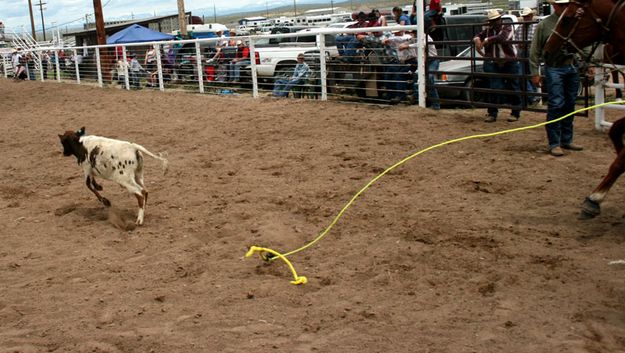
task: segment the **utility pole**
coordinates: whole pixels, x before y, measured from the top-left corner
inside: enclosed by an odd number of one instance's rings
[[[266,17],[269,18],[268,2],[269,1],[266,1]]]
[[[214,23],[217,23],[216,14],[216,8],[215,3],[213,3],[214,17]]]
[[[334,11],[333,0],[331,0],[331,13],[334,14]]]
[[[98,45],[106,45],[106,34],[104,25],[104,21],[102,9],[101,0],[93,0],[95,21]]]
[[[34,21],[32,6],[32,0],[28,0],[29,10],[30,15],[31,25],[32,36],[35,41],[36,39],[36,35]]]
[[[101,0],[93,0],[94,12],[94,20],[96,29],[97,39],[97,45],[106,45],[106,32],[104,22],[104,18],[102,8]],[[111,82],[111,74],[110,70],[111,64],[111,57],[110,53],[109,48],[100,48],[100,54],[101,68],[103,76],[103,80],[107,82]]]
[[[178,8],[178,17],[180,29],[180,34],[183,38],[187,36],[186,19],[184,4],[184,0],[177,0]]]
[[[296,1],[297,0],[292,1],[294,2],[294,15],[297,16]]]
[[[46,35],[44,18],[43,13],[43,8],[46,3],[42,1],[41,1],[37,4],[35,4],[35,6],[39,6],[40,10],[42,26],[43,34],[43,40],[46,41]]]

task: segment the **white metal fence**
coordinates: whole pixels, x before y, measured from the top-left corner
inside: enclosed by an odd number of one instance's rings
[[[620,74],[620,79],[625,79],[625,66],[604,64],[606,65],[598,67],[595,71],[595,104],[600,104],[605,103],[606,95],[606,88],[615,89],[625,90],[625,83],[619,83],[609,82],[612,71],[621,71],[616,74],[617,80]],[[625,110],[625,105],[621,104],[609,104],[595,109],[595,128],[601,131],[609,127],[613,124],[605,120],[605,109],[621,110]]]
[[[397,102],[416,102],[425,107],[425,38],[420,35],[411,40],[415,56],[408,62],[401,62],[392,51],[392,46],[384,45],[386,39],[396,36],[392,31],[416,31],[418,26],[395,26],[352,29],[322,28],[304,32],[268,35],[120,44],[113,45],[42,49],[36,48],[25,51],[25,63],[30,79],[114,86],[129,90],[133,89],[180,90],[210,94],[248,94],[254,97],[264,94],[290,95],[301,98],[363,100],[381,102],[393,99]],[[310,72],[300,80],[292,80],[298,54],[304,54]],[[2,56],[3,76],[12,77],[11,57]],[[348,38],[358,38],[358,47],[355,51],[349,45],[337,40],[337,36]],[[237,50],[237,40],[249,49],[249,58],[242,57],[243,50]]]

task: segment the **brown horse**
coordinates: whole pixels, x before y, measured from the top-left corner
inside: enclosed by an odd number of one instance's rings
[[[550,53],[554,53],[564,45],[571,47],[579,52],[584,48],[596,42],[603,42],[610,45],[606,49],[607,57],[605,61],[614,64],[625,64],[625,0],[573,0],[561,15],[555,28],[544,48],[545,57],[548,62]],[[600,214],[600,205],[610,189],[620,175],[625,172],[625,151],[623,139],[625,132],[625,118],[621,118],[614,123],[609,132],[609,136],[615,148],[617,156],[611,165],[608,173],[592,193],[584,201],[579,219],[590,219]]]
[[[614,53],[625,53],[625,10],[625,0],[573,0],[562,13],[554,30],[543,48],[547,62],[550,54],[558,50],[565,44],[580,52],[584,48],[596,42],[601,42],[613,45]],[[612,62],[616,64],[625,64],[625,55],[619,55],[619,62]]]

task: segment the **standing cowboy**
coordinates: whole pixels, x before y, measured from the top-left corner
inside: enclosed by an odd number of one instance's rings
[[[544,71],[545,80],[544,85],[548,94],[547,121],[554,120],[575,110],[575,102],[580,81],[578,70],[578,64],[574,54],[566,53],[564,45],[552,54],[548,61],[543,59],[543,49],[550,35],[555,29],[559,18],[569,4],[570,0],[551,0],[555,11],[537,25],[531,45],[530,54],[530,68],[533,84],[540,87],[539,65],[541,61],[545,62]],[[573,124],[574,116],[570,116],[565,119],[545,126],[547,134],[549,152],[552,156],[559,157],[564,155],[563,149],[581,151],[583,147],[573,143]]]
[[[477,51],[483,54],[486,59],[483,65],[483,69],[485,73],[501,74],[509,74],[517,76],[521,75],[521,67],[517,60],[517,49],[515,45],[511,43],[514,37],[514,30],[510,24],[503,24],[501,15],[496,9],[492,9],[487,12],[488,27],[477,34],[473,40],[475,44]],[[520,100],[519,96],[520,88],[518,77],[507,78],[514,94],[508,95],[503,95],[499,92],[490,94],[490,100],[494,107],[489,107],[487,116],[484,122],[496,122],[498,111],[497,105],[505,104],[505,97],[508,97],[508,101],[514,106],[508,119],[509,122],[516,122],[520,117]],[[490,89],[502,90],[506,88],[504,78],[500,76],[494,75],[489,78],[489,83]]]

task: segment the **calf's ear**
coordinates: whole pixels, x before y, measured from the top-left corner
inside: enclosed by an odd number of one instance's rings
[[[63,135],[59,134],[58,135],[59,138],[62,142],[63,138]]]
[[[76,132],[78,136],[84,136],[85,134],[85,128],[84,126],[82,127]]]

